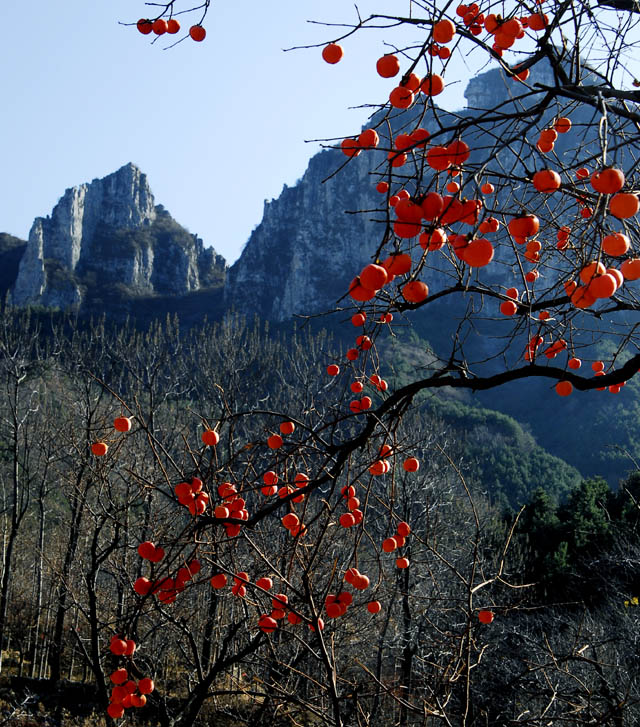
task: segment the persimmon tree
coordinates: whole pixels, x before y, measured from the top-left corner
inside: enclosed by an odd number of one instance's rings
[[[625,63],[640,42],[635,4],[556,2],[463,5],[411,2],[407,16],[381,13],[341,26],[317,60],[339,68],[352,34],[375,28],[383,33],[389,52],[371,60],[371,71],[389,79],[389,92],[364,129],[339,143],[347,164],[359,164],[370,154],[370,183],[378,191],[379,206],[360,212],[378,221],[379,236],[371,241],[371,263],[354,274],[340,309],[349,311],[356,340],[343,358],[318,355],[315,372],[292,356],[275,364],[297,378],[289,398],[236,408],[231,391],[209,383],[207,400],[189,389],[190,405],[171,433],[155,427],[149,399],[132,402],[108,382],[102,382],[134,432],[105,422],[92,448],[103,485],[109,493],[123,437],[135,436],[150,457],[126,466],[131,486],[138,487],[147,514],[136,567],[113,627],[110,717],[120,718],[128,707],[155,703],[164,725],[193,724],[206,700],[244,696],[256,706],[258,721],[269,724],[279,714],[335,725],[369,725],[373,718],[399,724],[485,724],[496,717],[475,691],[489,678],[483,666],[501,645],[484,637],[516,603],[521,586],[507,574],[511,530],[489,549],[486,518],[440,440],[404,421],[419,392],[446,387],[487,390],[518,379],[548,378],[562,397],[592,388],[617,393],[640,367],[634,316],[638,309],[637,147],[640,131],[639,95]],[[414,381],[393,390],[380,367],[376,344],[393,333],[394,322],[421,307],[451,324],[450,343]],[[453,114],[438,109],[436,98],[458,73],[457,57],[495,63],[508,90],[504,98],[489,97],[486,107]],[[509,706],[509,723],[546,724],[553,718],[581,723],[607,718],[599,704],[573,715],[573,697],[550,689],[546,698]],[[548,682],[556,669],[583,690],[586,669],[601,674],[600,664],[586,665],[574,648],[559,667],[556,647],[541,640],[535,668]],[[174,683],[151,692],[148,680],[156,658],[144,645],[179,638],[183,659]],[[198,16],[189,35],[199,41],[208,2],[194,9],[176,1],[152,6],[158,16],[137,22],[139,32],[163,34],[182,11]],[[456,514],[449,539],[432,523],[431,512],[446,503]],[[430,486],[450,478],[452,495],[429,502]],[[605,335],[615,342],[615,355],[601,361],[596,344]],[[170,689],[183,689],[180,709],[171,706]],[[377,657],[355,655],[373,641]],[[477,343],[478,335],[494,339],[492,351]]]
[[[206,37],[206,31],[202,24],[212,0],[204,0],[201,4],[184,8],[176,6],[183,5],[172,0],[166,3],[147,3],[152,17],[140,18],[135,25],[141,34],[159,36],[167,35],[178,38],[177,43],[188,37],[195,42],[202,42]],[[181,35],[181,25],[179,17],[186,14],[193,23],[188,30],[188,35]]]
[[[380,315],[445,304],[462,312],[452,351],[441,351],[432,375],[415,384],[420,388],[451,386],[484,390],[514,379],[542,376],[559,382],[558,393],[622,385],[638,369],[630,316],[637,308],[635,289],[640,270],[634,247],[638,206],[635,177],[639,90],[630,66],[637,44],[639,14],[633,3],[600,2],[595,8],[586,3],[452,5],[443,10],[428,2],[410,2],[408,16],[379,13],[340,25],[341,35],[322,49],[325,61],[337,65],[351,36],[362,31],[379,31],[392,52],[372,61],[372,72],[389,79],[389,99],[372,118],[368,128],[339,144],[351,164],[361,163],[360,155],[375,154],[372,182],[382,195],[379,209],[368,213],[380,221],[380,239],[370,241],[374,267],[355,277],[348,293],[369,316],[363,331],[375,340],[382,330]],[[488,107],[455,114],[444,113],[435,103],[446,85],[460,80],[460,56],[479,68],[494,62],[510,86],[505,99],[490,97]],[[504,339],[504,365],[483,369],[467,341],[472,325]],[[591,363],[599,359],[587,345],[601,334],[616,340],[617,354],[599,370],[599,381],[577,369],[583,357]],[[209,3],[190,9],[173,2],[154,5],[160,20],[183,10],[204,19]],[[412,396],[415,387],[397,396]]]
[[[356,24],[350,33],[369,27],[414,25],[426,29],[424,41],[378,59],[378,74],[397,79],[386,104],[373,118],[369,128],[340,144],[351,165],[374,147],[383,147],[388,159],[378,165],[373,181],[386,202],[380,210],[381,236],[372,261],[351,283],[349,294],[373,323],[362,327],[373,338],[380,334],[380,315],[430,306],[440,313],[443,300],[458,311],[460,323],[452,332],[455,346],[440,353],[430,375],[395,393],[399,401],[421,389],[449,386],[479,390],[538,375],[557,381],[557,394],[609,386],[615,393],[639,368],[632,314],[638,307],[634,281],[640,267],[634,248],[639,202],[634,192],[639,92],[623,88],[634,82],[625,66],[626,53],[633,47],[639,19],[631,12],[594,9],[575,3],[501,9],[504,18],[485,7],[458,5],[449,17],[433,9],[422,18],[415,16],[429,5],[416,3],[410,18],[375,15]],[[492,97],[490,107],[457,114],[441,112],[433,100],[443,89],[458,52],[483,55],[497,62],[511,88],[503,101]],[[476,329],[505,342],[495,346],[502,360],[479,358],[469,334]],[[614,359],[600,363],[590,346],[601,334],[617,341]],[[581,357],[588,359],[599,379],[579,373]]]

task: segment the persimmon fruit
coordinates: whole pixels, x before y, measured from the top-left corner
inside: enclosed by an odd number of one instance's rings
[[[362,286],[371,290],[379,290],[385,285],[388,279],[387,270],[380,265],[374,264],[373,263],[366,266],[360,273],[360,282]]]
[[[539,219],[534,215],[525,215],[523,216],[514,218],[509,222],[508,227],[509,231],[513,237],[533,237],[539,230],[540,226]]]
[[[396,76],[400,69],[400,64],[396,55],[389,54],[381,57],[376,64],[376,68],[379,75],[384,78],[390,78]]]
[[[142,34],[147,35],[151,33],[153,29],[153,23],[148,19],[140,19],[137,23],[137,27],[138,31]]]
[[[192,39],[197,42],[202,42],[206,36],[206,32],[205,28],[200,25],[195,25],[190,27],[189,34]]]
[[[217,590],[221,589],[225,587],[227,583],[227,577],[225,573],[220,573],[211,577],[210,582],[211,587]]]
[[[300,521],[298,517],[295,513],[290,512],[283,516],[281,521],[284,527],[288,530],[290,530],[298,525],[299,525]]]
[[[447,147],[441,146],[433,146],[428,150],[426,158],[427,164],[433,169],[437,171],[443,171],[447,169],[451,166],[450,156]]]
[[[149,594],[152,588],[152,584],[150,580],[144,577],[139,577],[134,583],[133,589],[138,595],[145,596]]]
[[[124,712],[124,707],[122,703],[112,702],[107,706],[107,712],[110,717],[114,719],[119,719],[123,716]]]
[[[609,209],[612,215],[620,219],[627,219],[634,216],[640,208],[640,201],[637,195],[632,193],[618,193],[611,198],[609,204]]]
[[[344,513],[340,516],[339,521],[340,525],[344,528],[349,528],[353,527],[356,523],[355,518],[352,513],[348,512],[349,513]]]
[[[137,549],[138,554],[141,558],[151,560],[155,557],[156,551],[156,547],[154,543],[150,541],[145,541],[140,543]]]
[[[357,156],[361,153],[361,149],[359,144],[357,140],[353,138],[345,138],[341,143],[341,149],[342,153],[348,157],[353,157]]]
[[[471,240],[464,250],[463,260],[471,267],[483,267],[490,263],[494,255],[494,249],[492,243],[488,240],[484,238]]]
[[[265,633],[272,633],[276,630],[278,626],[277,621],[273,618],[267,615],[262,615],[259,620],[258,625],[261,631]]]
[[[375,129],[366,129],[359,135],[357,140],[360,147],[364,149],[376,148],[379,144],[379,135]]]
[[[606,271],[605,265],[598,261],[593,261],[584,266],[580,272],[579,275],[581,281],[586,284],[590,283],[592,279],[599,275],[603,275]]]
[[[626,280],[632,281],[640,279],[640,258],[631,258],[633,259],[628,259],[623,262],[620,267],[620,271]]]
[[[547,169],[536,172],[533,176],[532,181],[536,190],[542,193],[551,193],[559,189],[561,185],[561,178],[559,174],[553,170]]]
[[[425,95],[430,96],[435,96],[440,94],[445,89],[445,83],[443,78],[437,74],[429,74],[422,81],[420,88]]]
[[[419,470],[420,464],[418,459],[414,457],[411,457],[406,459],[403,463],[403,469],[408,472],[416,472]]]
[[[325,46],[322,51],[322,58],[329,64],[335,64],[339,62],[342,58],[344,54],[343,48],[338,44],[332,43]]]
[[[119,668],[110,674],[110,680],[113,684],[120,685],[124,684],[128,679],[128,674],[126,668]]]
[[[397,549],[398,545],[396,540],[392,536],[384,540],[382,544],[382,548],[383,552],[388,553],[392,552]]]
[[[131,419],[127,417],[122,416],[114,419],[113,425],[116,430],[120,432],[125,433],[130,431],[132,426]]]
[[[110,645],[110,650],[112,654],[119,656],[124,655],[127,648],[126,641],[116,636],[111,638]]]
[[[615,292],[618,286],[617,282],[613,276],[607,273],[596,277],[591,282],[588,289],[592,295],[598,299],[611,297]]]
[[[359,276],[356,276],[351,282],[349,286],[348,293],[353,299],[359,302],[365,302],[375,297],[377,291],[366,288],[361,284]]]
[[[207,429],[202,433],[201,437],[202,441],[206,446],[210,446],[215,447],[219,442],[219,436],[217,432],[211,429]]]
[[[400,86],[409,90],[415,94],[420,87],[421,79],[414,73],[410,73],[404,77],[400,84]]]
[[[403,275],[409,272],[411,268],[411,256],[406,253],[393,253],[383,262],[383,266],[386,270],[388,274],[396,276]]]
[[[277,449],[283,446],[283,440],[281,436],[277,434],[272,434],[274,435],[269,436],[267,440],[267,444],[270,449]]]
[[[456,33],[456,29],[454,23],[446,18],[437,22],[433,25],[432,32],[433,38],[436,43],[445,44],[451,41]]]
[[[412,303],[419,303],[425,300],[429,294],[429,288],[423,281],[414,280],[404,285],[402,289],[402,295],[407,302]]]
[[[401,109],[408,109],[414,103],[414,95],[412,91],[402,86],[398,86],[391,91],[389,97],[389,101],[393,107]]]
[[[568,381],[558,381],[555,387],[556,393],[561,396],[568,396],[572,393],[573,389],[573,385]]]
[[[620,170],[612,167],[608,167],[601,170],[594,172],[591,178],[591,185],[594,190],[602,194],[614,194],[620,191],[623,187],[625,183],[625,178],[624,173]]]
[[[450,163],[459,166],[463,164],[467,161],[470,155],[470,148],[468,144],[460,139],[459,139],[452,142],[446,147],[448,156]]]

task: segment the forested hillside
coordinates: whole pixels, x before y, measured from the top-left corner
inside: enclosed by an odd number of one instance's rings
[[[79,325],[69,318],[47,323],[41,317],[5,314],[2,327],[1,470],[4,554],[0,612],[6,714],[22,714],[21,696],[26,689],[69,725],[98,708],[105,695],[103,678],[117,667],[117,658],[104,653],[104,644],[123,628],[139,644],[134,674],[161,682],[165,698],[149,702],[141,724],[236,724],[287,724],[314,717],[319,696],[310,675],[319,656],[308,639],[245,630],[267,595],[267,578],[285,587],[299,557],[281,527],[277,510],[252,524],[234,561],[255,585],[245,598],[216,581],[217,566],[235,538],[201,547],[214,523],[213,505],[219,495],[211,484],[226,478],[238,483],[249,512],[266,500],[270,455],[261,442],[281,421],[276,412],[298,412],[297,428],[313,414],[329,424],[354,393],[319,373],[334,356],[336,343],[325,333],[304,331],[285,336],[237,317],[181,332],[176,322],[159,323],[142,332],[133,327],[114,328],[102,321]],[[329,596],[325,605],[335,658],[345,665],[358,705],[372,685],[401,681],[401,692],[381,690],[370,707],[382,723],[414,721],[415,699],[436,680],[451,705],[464,698],[454,677],[458,648],[473,649],[473,708],[500,722],[525,695],[529,708],[542,709],[551,697],[548,681],[564,679],[561,703],[589,699],[592,715],[617,709],[621,689],[637,690],[637,670],[631,669],[636,590],[637,477],[614,495],[603,481],[579,483],[577,473],[545,453],[510,418],[445,399],[425,400],[393,434],[395,453],[410,452],[420,463],[419,471],[401,470],[392,478],[394,513],[413,524],[402,553],[414,564],[410,570],[395,569],[373,545],[402,529],[386,509],[388,490],[373,473],[365,502],[370,546],[363,547],[357,567],[370,575],[375,598],[354,587],[349,619],[332,619]],[[349,554],[353,540],[339,509],[328,507],[329,481],[314,504],[309,500],[304,519],[335,532],[318,551],[309,585],[332,579],[333,565]],[[177,481],[199,476],[213,508],[196,521],[176,500]],[[67,711],[71,686],[44,687],[62,680],[97,684],[97,692]],[[492,624],[465,625],[462,608],[468,599],[491,616]],[[348,418],[314,434],[326,442],[358,430]],[[199,435],[213,424],[227,435],[224,449],[204,447]],[[266,698],[264,681],[291,696],[284,715]],[[307,482],[288,469],[278,473],[281,497]],[[139,557],[138,545],[146,539],[166,550],[157,562]],[[287,598],[291,615],[303,613],[309,595],[294,589]],[[96,441],[108,445],[104,458],[91,453]],[[548,624],[561,621],[564,625],[549,641]],[[636,714],[635,698],[628,697],[626,713]],[[372,629],[376,629],[377,649],[368,650]],[[238,643],[237,657],[228,652],[230,637]],[[368,457],[352,459],[351,468],[364,466]],[[315,455],[309,450],[304,467],[312,469]],[[612,691],[588,696],[605,683]],[[275,537],[282,556],[273,559]],[[283,658],[295,668],[281,671]]]

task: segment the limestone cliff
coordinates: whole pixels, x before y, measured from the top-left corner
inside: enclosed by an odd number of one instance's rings
[[[350,214],[344,210],[355,211],[371,208],[372,169],[373,157],[352,160],[339,176],[323,182],[346,158],[337,151],[325,150],[312,158],[302,179],[293,187],[285,187],[277,200],[266,202],[262,222],[252,234],[239,260],[230,270],[225,294],[226,304],[244,312],[257,312],[266,318],[282,321],[298,313],[320,310],[344,294],[345,275],[369,258],[371,240],[379,231],[381,215],[377,214]]]
[[[219,283],[224,279],[225,261],[212,250],[204,248],[203,242],[175,222],[161,206],[156,206],[146,176],[130,162],[111,175],[67,190],[48,218],[38,218],[34,221],[11,294],[12,304],[20,306],[35,304],[50,308],[64,309],[86,307],[98,290],[112,286],[129,295],[172,294],[177,296]]]
[[[272,320],[283,321],[297,314],[311,314],[333,308],[344,297],[351,279],[377,254],[386,257],[393,248],[386,197],[375,192],[375,184],[384,177],[390,140],[384,137],[387,127],[384,123],[377,126],[381,139],[380,149],[363,151],[359,156],[349,159],[336,149],[326,149],[312,158],[304,175],[294,187],[285,187],[279,198],[265,203],[263,219],[251,236],[237,262],[230,268],[225,293],[226,304],[247,314],[254,313]],[[518,80],[506,77],[502,70],[494,69],[471,79],[465,92],[467,107],[453,114],[441,110],[424,112],[424,105],[416,104],[414,117],[404,113],[391,114],[390,123],[394,135],[421,125],[431,132],[433,144],[449,143],[454,139],[446,127],[454,128],[462,117],[475,117],[490,97],[501,113],[492,114],[489,124],[469,125],[464,137],[472,149],[471,163],[484,161],[483,150],[492,148],[496,138],[508,138],[512,133],[512,112],[534,102],[535,95],[522,96],[527,90]],[[456,282],[455,270],[441,253],[428,257],[425,276],[431,290],[435,292]],[[507,145],[490,162],[498,170],[516,169],[521,177],[526,175],[517,145]],[[483,281],[510,287],[520,279],[520,270],[512,266],[496,264],[483,273]],[[548,64],[539,61],[531,70],[530,83],[552,86],[555,78]],[[409,179],[422,165],[421,157],[410,154],[407,165]],[[559,138],[554,152],[560,156],[568,152],[574,142]],[[533,192],[524,184],[516,193],[522,206]],[[427,169],[419,191],[431,189],[433,173]],[[553,108],[537,122],[541,128],[554,114]],[[500,195],[489,201],[499,211]],[[588,126],[589,120],[574,115],[574,119]],[[586,147],[589,142],[586,132],[580,142]],[[423,252],[414,244],[415,259]],[[343,302],[349,306],[353,302],[346,297]],[[376,126],[375,115],[368,126]],[[410,194],[416,191],[408,185]],[[442,179],[438,188],[443,191]]]

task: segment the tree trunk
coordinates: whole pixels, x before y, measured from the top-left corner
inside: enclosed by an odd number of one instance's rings
[[[73,562],[76,554],[79,538],[79,534],[83,511],[82,504],[83,498],[76,494],[73,500],[69,537],[62,570],[60,576],[58,598],[51,649],[50,668],[50,680],[55,683],[61,679],[64,626],[67,607],[68,586]],[[84,466],[76,479],[76,483],[79,488],[81,482]]]

